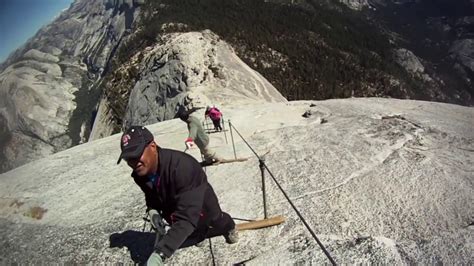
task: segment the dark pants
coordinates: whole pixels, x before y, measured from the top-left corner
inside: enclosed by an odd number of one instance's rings
[[[220,124],[221,119],[212,120],[213,119],[211,119],[213,123],[214,125],[215,130],[218,131],[222,131],[221,122]]]
[[[181,248],[189,247],[201,242],[207,238],[211,238],[217,236],[222,236],[227,234],[231,230],[235,228],[235,224],[229,214],[222,212],[222,216],[212,222],[211,226],[206,226],[205,224],[198,226],[194,232],[190,235],[180,247]]]
[[[206,192],[204,205],[203,208],[203,215],[199,221],[195,231],[190,235],[180,247],[181,248],[188,247],[196,244],[202,241],[207,238],[218,236],[226,235],[229,231],[235,228],[235,223],[229,214],[222,212],[216,195],[210,184]]]

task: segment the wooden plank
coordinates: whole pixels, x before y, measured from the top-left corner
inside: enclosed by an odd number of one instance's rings
[[[219,162],[217,164],[221,163],[225,163],[240,162],[246,161],[250,158],[238,158],[236,159],[223,159]]]
[[[285,221],[285,217],[280,215],[271,218],[260,220],[250,222],[242,223],[236,225],[237,230],[241,231],[244,230],[258,229],[272,226],[280,224],[284,222]]]
[[[221,164],[237,162],[243,162],[248,160],[250,158],[239,158],[235,159],[222,159],[221,161],[213,163],[209,163],[205,161],[200,162],[200,163],[202,167],[211,166],[216,166]]]

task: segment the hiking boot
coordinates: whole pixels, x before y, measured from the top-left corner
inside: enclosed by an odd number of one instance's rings
[[[238,234],[237,228],[236,230],[235,228],[231,230],[226,234],[224,236],[226,243],[231,244],[237,243],[239,239]]]

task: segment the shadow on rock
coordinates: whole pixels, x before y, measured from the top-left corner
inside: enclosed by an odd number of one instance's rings
[[[135,263],[145,263],[152,252],[155,239],[155,233],[135,231],[131,230],[128,230],[122,233],[115,233],[111,234],[109,238],[110,244],[110,248],[120,248],[127,247],[130,252],[131,258]]]

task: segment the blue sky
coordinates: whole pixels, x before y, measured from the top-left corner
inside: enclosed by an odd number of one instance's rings
[[[44,25],[49,23],[64,9],[69,7],[73,0],[0,0],[0,62],[3,62],[7,58],[10,53],[23,44],[39,30]]]

